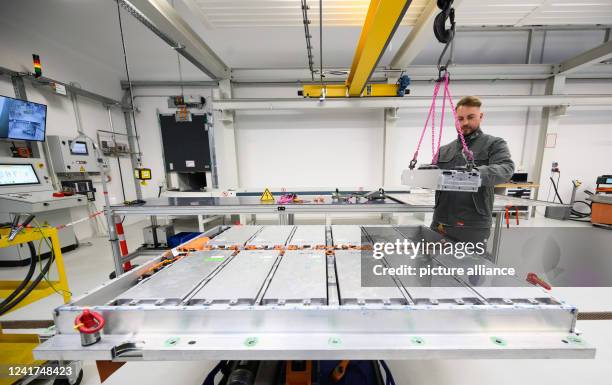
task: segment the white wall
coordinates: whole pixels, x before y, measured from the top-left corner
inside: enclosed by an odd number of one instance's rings
[[[48,105],[47,122],[47,135],[57,135],[74,137],[78,135],[75,115],[72,103],[68,96],[61,96],[50,92],[47,88],[33,87],[26,81],[26,92],[28,99],[34,102],[42,103]],[[107,110],[101,103],[82,97],[78,97],[78,103],[81,115],[82,128],[87,135],[95,140],[97,130],[110,130],[110,124]],[[109,196],[112,204],[122,203],[123,198],[119,173],[116,159],[108,159],[110,166],[110,175],[112,180],[109,184]],[[130,158],[122,158],[121,164],[126,195],[126,199],[130,200],[135,199],[135,190],[131,172]],[[117,109],[111,109],[114,128],[116,132],[125,132],[125,124],[123,114]],[[0,94],[14,97],[14,91],[10,79],[2,77],[0,81]],[[98,191],[95,204],[99,211],[103,206],[102,188],[99,176],[93,176],[94,186]],[[79,239],[90,237],[93,233],[92,225],[81,225],[74,228],[76,234]],[[76,220],[88,215],[87,207],[70,208],[72,220]]]
[[[52,2],[42,2],[31,0],[15,2],[2,1],[3,20],[0,24],[0,66],[19,71],[32,71],[32,53],[40,54],[43,70],[43,75],[66,83],[74,83],[90,91],[118,100],[123,96],[119,81],[125,77],[121,44],[118,30],[117,3],[88,0],[76,3]],[[47,135],[78,136],[75,113],[70,97],[57,95],[45,87],[35,87],[25,80],[27,99],[48,105]],[[78,101],[83,129],[86,134],[95,139],[97,130],[110,130],[109,117],[106,108],[99,102],[78,96]],[[108,184],[111,203],[121,203],[123,199],[117,159],[108,159],[112,181]],[[129,158],[121,158],[126,197],[129,201],[136,198]],[[123,11],[127,39],[142,36],[143,26]],[[125,133],[124,115],[117,109],[112,109],[113,126],[116,131]],[[9,78],[0,77],[0,94],[14,97],[14,90]],[[81,225],[74,228],[79,240],[92,235],[92,226]],[[102,188],[97,175],[94,184],[98,191],[95,204],[100,209],[103,205]],[[165,46],[156,36],[147,31],[144,35],[149,37],[148,48]],[[86,208],[72,208],[71,215],[74,220],[88,215]],[[129,217],[126,224],[139,218]]]
[[[152,173],[152,179],[145,186],[141,186],[143,197],[146,201],[147,198],[157,197],[158,193],[158,189],[160,185],[165,185],[165,171],[161,133],[158,118],[158,113],[174,113],[177,109],[169,109],[167,103],[167,96],[174,95],[180,95],[181,91],[178,87],[171,88],[168,87],[164,88],[137,88],[134,92],[134,103],[136,107],[136,124],[140,138],[140,145],[143,153],[142,160],[143,166],[151,169]],[[211,95],[211,89],[205,88],[193,88],[189,87],[184,90],[185,96],[202,96],[209,100]],[[194,113],[204,113],[206,109],[199,111],[194,111]]]
[[[240,186],[250,188],[260,188],[264,186],[310,186],[314,187],[347,186],[372,186],[381,184],[383,136],[382,128],[383,110],[345,110],[325,111],[287,110],[285,111],[245,111],[237,113],[235,118],[236,140]],[[264,97],[297,97],[296,87],[235,87],[233,91],[236,98]]]
[[[235,116],[236,143],[240,188],[260,188],[265,186],[312,187],[349,186],[377,186],[381,184],[382,172],[384,115],[382,110],[322,110],[240,111]],[[544,191],[548,189],[548,170],[553,160],[559,161],[562,172],[560,193],[565,201],[571,192],[570,179],[581,179],[584,183],[583,187],[592,190],[596,176],[607,172],[605,159],[612,148],[611,112],[602,108],[580,109],[569,108],[568,116],[561,118],[556,148],[545,150],[541,184]],[[540,128],[541,108],[531,108],[527,119],[527,107],[488,108],[485,104],[483,108],[485,115],[482,127],[486,133],[505,138],[517,167],[533,174],[538,133]],[[412,156],[426,117],[427,109],[401,109],[395,127],[388,130],[389,139],[387,172],[391,177],[386,186],[399,186],[401,171],[406,168]],[[157,181],[164,175],[156,111],[168,112],[165,97],[136,98],[139,111],[137,121],[143,137],[144,163],[153,169],[154,177],[153,187],[144,189],[146,197],[156,192]],[[451,85],[455,102],[463,95],[528,95],[532,84],[528,81],[455,81]],[[234,98],[296,98],[297,86],[234,86],[233,91]],[[569,80],[565,93],[609,93],[610,81]],[[446,111],[443,144],[456,139],[450,109]],[[424,163],[431,161],[431,135],[428,131],[420,151],[419,162]],[[411,87],[411,95],[432,95],[433,84],[418,82]],[[136,94],[163,95],[177,94],[177,89],[143,89],[137,89]],[[542,94],[544,87],[543,81],[534,81],[533,94]],[[189,88],[187,94],[206,95],[210,90]]]
[[[556,143],[554,148],[545,148],[541,184],[545,186],[540,197],[545,198],[548,191],[550,168],[553,161],[559,162],[561,174],[559,193],[564,202],[569,201],[572,189],[571,180],[576,179],[580,180],[583,184],[578,190],[577,199],[585,199],[584,190],[595,191],[597,176],[612,173],[612,163],[609,158],[612,151],[612,111],[608,106],[597,109],[569,108],[566,116],[561,116],[558,125],[549,132],[556,135]],[[568,80],[564,92],[572,94],[609,94],[612,87],[612,81],[598,81]],[[584,209],[584,205],[576,208]]]

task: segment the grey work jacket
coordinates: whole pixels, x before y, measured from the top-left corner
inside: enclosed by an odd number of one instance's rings
[[[477,192],[466,192],[436,191],[434,216],[433,222],[449,226],[485,228],[490,227],[492,223],[492,212],[494,197],[494,188],[496,184],[507,182],[511,177],[514,171],[514,164],[505,140],[484,133],[479,129],[466,137],[467,146],[474,154],[474,162],[476,167],[480,172],[482,184]],[[438,160],[438,166],[442,169],[451,169],[467,165],[463,155],[461,142],[458,137],[456,140],[440,148]]]

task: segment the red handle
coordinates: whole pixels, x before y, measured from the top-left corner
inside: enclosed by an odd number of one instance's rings
[[[515,212],[516,224],[519,225],[519,211],[517,206],[516,206],[509,205],[505,206],[505,219],[507,228],[511,227],[510,226],[510,210],[513,206],[515,208]]]
[[[515,213],[516,221],[516,225],[519,225],[519,211],[518,207],[515,206]]]
[[[511,206],[506,206],[505,211],[505,219],[507,228],[511,227],[510,226],[509,215],[509,207]]]
[[[537,274],[533,273],[528,273],[526,280],[528,282],[534,285],[538,285],[546,289],[547,290],[551,290],[552,287],[546,282],[537,276]]]
[[[105,321],[101,314],[95,312],[91,312],[86,308],[79,316],[77,316],[74,322],[75,324],[75,328],[81,332],[87,334],[92,334],[100,331],[104,327]]]

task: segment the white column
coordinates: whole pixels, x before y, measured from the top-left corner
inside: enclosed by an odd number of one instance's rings
[[[219,189],[239,188],[239,184],[238,163],[236,149],[234,122],[234,111],[215,111],[214,127],[215,141],[215,150],[217,162]],[[213,91],[213,96],[215,100],[220,99],[230,99],[232,96],[231,87],[231,83],[229,79],[219,80],[219,88]]]

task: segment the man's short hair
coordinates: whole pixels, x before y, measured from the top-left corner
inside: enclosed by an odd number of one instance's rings
[[[458,108],[462,106],[471,107],[476,107],[480,108],[482,104],[481,100],[478,97],[474,96],[466,96],[462,98],[461,98],[457,104],[456,108]]]

